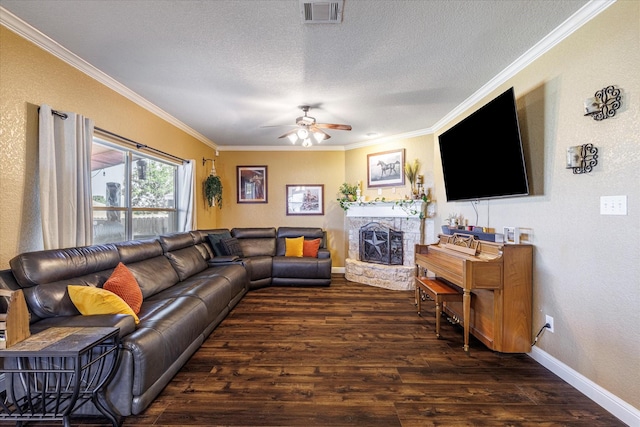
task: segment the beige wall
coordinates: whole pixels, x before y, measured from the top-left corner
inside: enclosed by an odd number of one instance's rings
[[[424,175],[425,187],[432,188],[434,184],[433,165],[434,161],[433,142],[433,134],[404,139],[399,139],[347,151],[345,161],[345,180],[351,184],[362,181],[362,194],[368,201],[383,197],[387,200],[399,199],[410,196],[411,190],[409,182],[405,178],[405,185],[397,187],[380,187],[382,195],[378,193],[378,188],[367,188],[367,181],[367,156],[371,154],[401,149],[405,149],[405,162],[412,163],[417,158],[421,165],[419,173]]]
[[[9,260],[18,253],[42,248],[39,214],[36,189],[37,179],[37,138],[38,120],[37,107],[45,103],[58,110],[80,113],[95,120],[96,126],[183,158],[200,159],[196,164],[196,180],[202,183],[210,166],[203,169],[201,159],[213,157],[213,149],[86,75],[0,25],[0,192],[4,206],[0,218],[0,268],[7,268]],[[198,227],[205,228],[215,225],[215,211],[204,207],[204,203],[198,203]],[[201,185],[196,185],[197,200],[202,200]]]
[[[221,151],[216,163],[216,168],[223,182],[223,207],[218,216],[217,226],[225,228],[240,227],[304,226],[321,227],[327,231],[328,245],[332,253],[333,267],[344,267],[345,249],[344,214],[336,201],[339,186],[344,182],[344,173],[345,155],[344,151],[317,151],[312,149],[301,151]],[[286,216],[286,184],[324,184],[324,215],[302,216]],[[245,166],[267,166],[267,203],[237,203],[236,167],[240,165]]]
[[[501,230],[505,225],[531,228],[534,247],[534,334],[545,322],[545,313],[554,317],[555,334],[545,332],[538,343],[539,347],[571,368],[637,408],[640,408],[640,99],[640,1],[619,1],[496,90],[484,102],[511,86],[515,88],[530,175],[533,180],[533,196],[481,202],[479,224]],[[614,118],[598,122],[582,115],[582,101],[609,84],[623,89],[623,106]],[[567,146],[593,143],[599,150],[599,163],[590,174],[576,175],[564,165]],[[466,218],[476,220],[470,203],[445,203],[441,164],[436,160],[436,195],[440,214],[446,217],[449,212],[463,213]],[[609,195],[626,195],[628,199],[628,216],[603,216],[599,214],[599,197]],[[435,158],[439,159],[437,143]]]

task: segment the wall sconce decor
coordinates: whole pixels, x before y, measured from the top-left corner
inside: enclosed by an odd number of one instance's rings
[[[598,149],[591,144],[585,144],[580,146],[575,146],[567,148],[566,167],[568,169],[573,169],[573,174],[580,174],[592,172],[593,167],[597,166]]]
[[[613,86],[609,86],[596,92],[594,97],[584,100],[585,116],[592,116],[596,121],[600,121],[610,117],[613,117],[621,105],[621,94],[620,89],[617,89]]]

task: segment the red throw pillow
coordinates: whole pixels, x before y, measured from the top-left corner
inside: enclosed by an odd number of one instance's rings
[[[141,290],[137,281],[129,269],[124,264],[120,262],[116,267],[108,280],[103,284],[103,289],[108,290],[116,294],[126,302],[137,315],[139,313],[143,300],[143,296]]]
[[[317,258],[319,249],[321,243],[321,239],[319,237],[318,239],[310,240],[304,240],[303,245],[303,257],[312,257]]]

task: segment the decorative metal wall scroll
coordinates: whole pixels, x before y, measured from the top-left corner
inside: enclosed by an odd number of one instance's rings
[[[620,89],[618,89],[613,86],[609,86],[596,92],[593,98],[590,98],[585,101],[585,116],[592,116],[594,120],[599,121],[615,116],[616,112],[621,106],[621,94]]]
[[[597,164],[598,154],[598,149],[591,144],[586,144],[579,146],[575,146],[567,148],[567,162],[566,169],[573,169],[573,173],[576,174],[590,173]]]

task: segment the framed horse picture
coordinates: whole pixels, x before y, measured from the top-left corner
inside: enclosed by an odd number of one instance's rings
[[[370,154],[367,155],[367,167],[368,187],[379,187],[404,186],[405,182],[404,168],[405,160],[405,149],[395,150]]]

